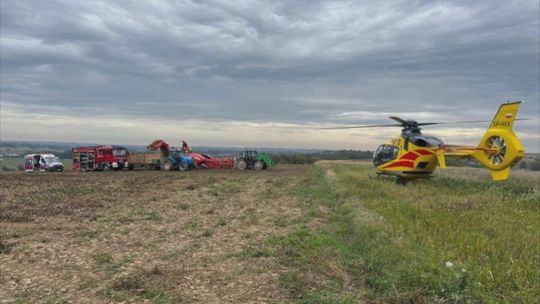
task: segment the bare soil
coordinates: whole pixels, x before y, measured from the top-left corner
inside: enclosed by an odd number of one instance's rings
[[[144,303],[271,303],[288,302],[287,293],[280,285],[279,277],[283,270],[271,255],[262,250],[264,242],[271,237],[283,235],[295,228],[295,220],[302,215],[299,204],[291,193],[302,179],[307,167],[301,166],[278,166],[272,170],[241,172],[230,170],[179,172],[141,171],[130,172],[1,173],[0,181],[0,303]]]

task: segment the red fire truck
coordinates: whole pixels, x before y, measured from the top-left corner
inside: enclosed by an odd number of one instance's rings
[[[128,158],[128,152],[126,148],[121,146],[103,145],[102,146],[84,147],[76,147],[72,149],[72,157],[73,161],[72,166],[72,170],[89,171],[97,170],[102,171],[108,171],[112,169],[116,170],[120,170],[128,167],[127,156]]]

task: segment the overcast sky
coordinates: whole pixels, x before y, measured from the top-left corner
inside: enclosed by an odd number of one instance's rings
[[[195,145],[255,146],[371,149],[399,133],[399,129],[319,131],[313,128],[355,124],[390,123],[390,114],[421,121],[491,120],[500,103],[509,100],[525,100],[518,115],[533,120],[516,122],[515,129],[529,151],[540,151],[540,24],[539,1],[319,1],[37,1],[1,0],[0,74],[1,136],[3,140],[52,140],[56,141],[145,144],[159,137],[175,143],[184,138]],[[438,135],[451,143],[476,144],[488,124],[425,127],[425,133]]]

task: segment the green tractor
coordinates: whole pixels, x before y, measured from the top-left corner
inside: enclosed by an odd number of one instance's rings
[[[236,158],[234,163],[236,168],[240,170],[252,169],[257,170],[261,170],[270,168],[274,166],[274,163],[270,156],[265,153],[259,153],[255,150],[245,150],[240,153]]]

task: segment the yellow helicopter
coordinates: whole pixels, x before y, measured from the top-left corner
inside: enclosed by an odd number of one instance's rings
[[[345,129],[399,126],[403,128],[400,137],[392,139],[389,144],[380,145],[374,153],[373,162],[378,176],[383,175],[397,176],[397,183],[403,183],[409,179],[431,176],[436,167],[446,168],[446,158],[473,158],[477,160],[484,166],[489,169],[493,181],[502,181],[507,179],[511,168],[524,157],[524,149],[518,138],[513,131],[513,126],[521,101],[502,104],[484,135],[477,146],[447,145],[439,138],[422,134],[420,126],[443,124],[449,124],[438,122],[419,123],[413,120],[404,120],[396,116],[389,117],[400,124],[349,126],[345,127],[325,128],[323,129]],[[451,123],[476,123],[489,121],[459,121]]]

